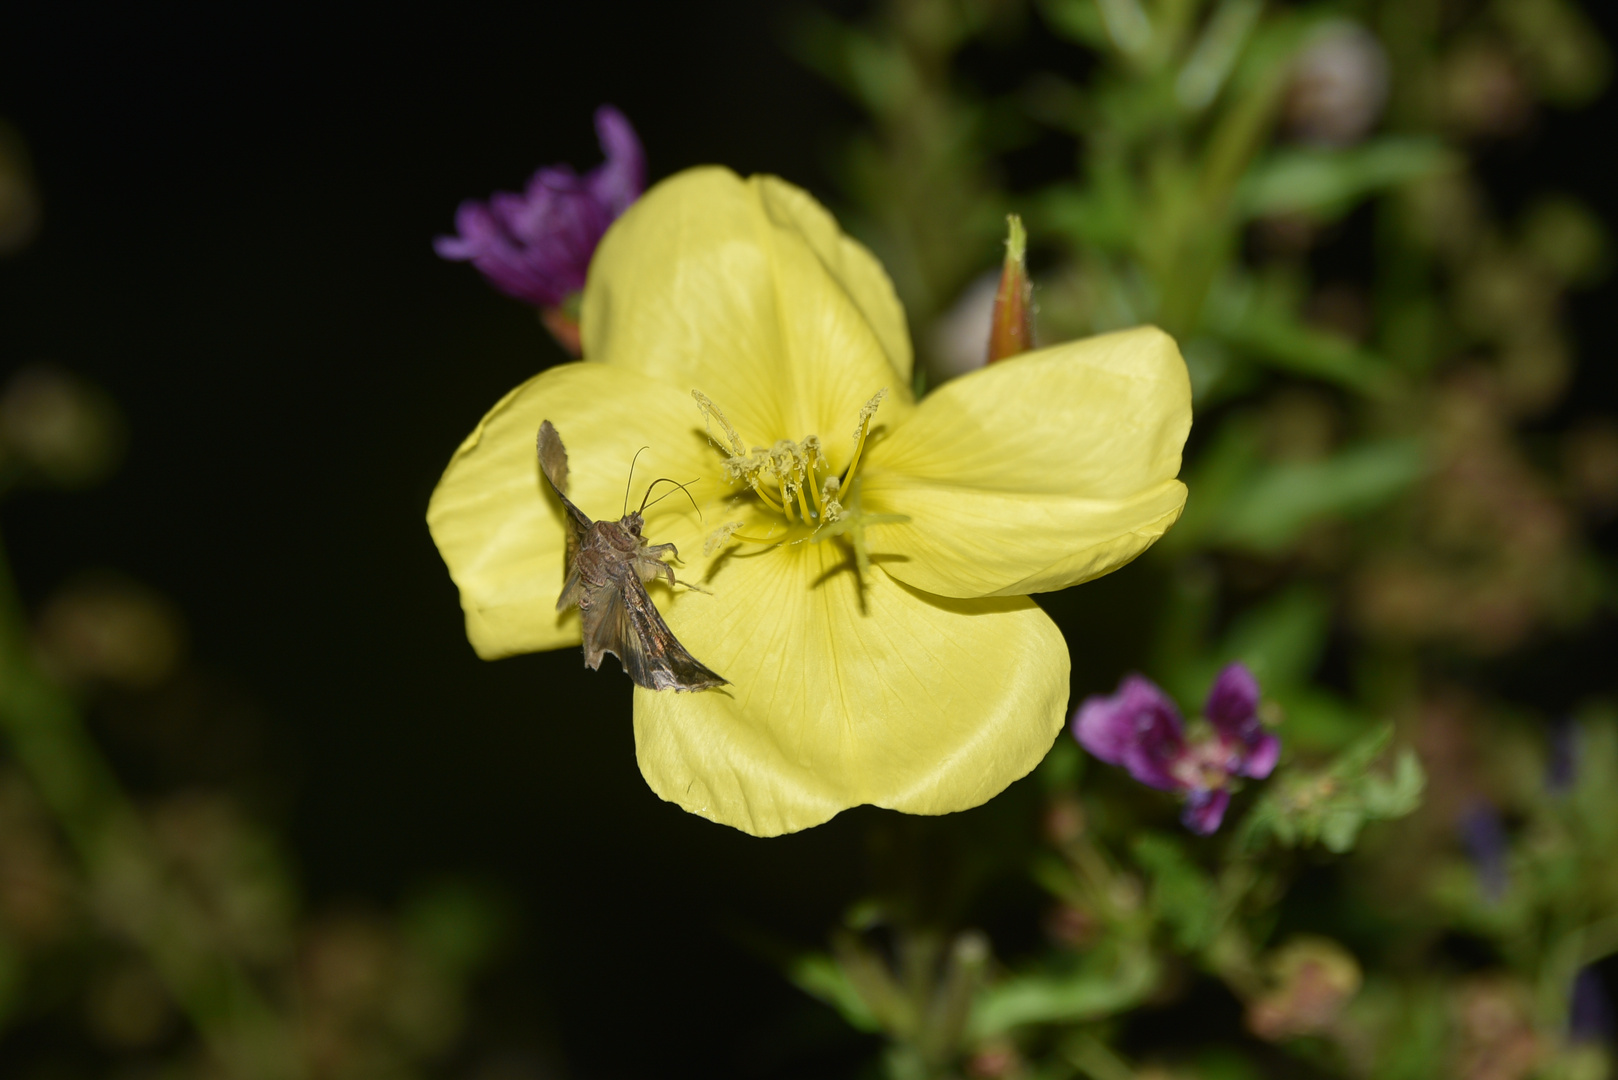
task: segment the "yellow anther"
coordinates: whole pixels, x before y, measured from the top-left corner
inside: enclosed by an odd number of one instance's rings
[[[806,480],[818,514],[823,514],[824,510],[821,494],[820,470],[824,462],[818,436],[811,434],[804,439],[802,444],[806,470]]]
[[[887,393],[887,388],[882,388],[861,409],[855,432],[856,446],[849,466],[844,476],[844,485],[850,483],[854,478],[872,421],[880,404]]]
[[[710,441],[714,441],[706,422],[711,418],[720,424],[731,444],[733,454],[738,457],[745,457],[745,445],[734,428],[722,412],[707,396],[696,390],[691,391],[704,415],[705,425]]]
[[[742,522],[733,522],[722,526],[715,530],[705,539],[703,552],[705,557],[712,555],[727,544],[742,527]]]
[[[808,434],[799,441],[780,439],[771,446],[745,449],[740,435],[714,403],[699,391],[692,391],[708,426],[718,424],[729,451],[709,432],[710,441],[725,455],[724,469],[726,480],[751,488],[761,506],[780,514],[787,527],[778,535],[774,525],[764,537],[741,533],[737,524],[725,525],[707,536],[703,554],[711,556],[731,542],[770,546],[841,536],[853,547],[858,571],[862,578],[870,571],[864,533],[865,526],[907,520],[895,515],[865,515],[860,506],[857,472],[877,412],[888,391],[882,389],[861,408],[854,433],[855,445],[850,461],[841,475],[833,472],[818,435]]]

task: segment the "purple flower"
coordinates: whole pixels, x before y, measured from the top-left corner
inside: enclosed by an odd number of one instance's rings
[[[1482,799],[1476,799],[1461,817],[1459,825],[1463,840],[1477,872],[1482,894],[1489,903],[1498,903],[1505,895],[1510,884],[1507,866],[1508,841],[1498,813],[1490,803]]]
[[[434,242],[435,251],[446,260],[469,261],[500,291],[541,308],[556,308],[583,288],[591,257],[609,225],[638,197],[644,187],[645,163],[641,144],[625,117],[611,106],[603,106],[595,113],[595,124],[606,161],[582,178],[567,164],[543,168],[534,174],[523,193],[496,192],[486,204],[470,199],[459,206],[455,220],[458,235],[438,237]]]
[[[1577,975],[1572,989],[1569,1012],[1569,1034],[1572,1042],[1611,1044],[1614,1027],[1614,1017],[1612,1004],[1599,970],[1593,965],[1582,968]]]
[[[1126,675],[1113,696],[1090,696],[1081,705],[1072,723],[1074,737],[1099,759],[1125,768],[1135,780],[1157,789],[1183,792],[1187,798],[1181,821],[1194,832],[1205,835],[1218,829],[1229,803],[1231,777],[1263,778],[1272,772],[1279,756],[1280,740],[1265,729],[1257,714],[1261,694],[1256,680],[1244,665],[1232,662],[1217,675],[1203,710],[1211,730],[1205,736],[1188,740],[1181,715],[1172,701],[1154,684],[1140,675]]]

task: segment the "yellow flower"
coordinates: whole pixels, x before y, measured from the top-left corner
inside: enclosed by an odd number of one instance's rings
[[[613,226],[594,257],[581,309],[585,361],[551,368],[506,395],[459,448],[432,497],[428,525],[460,591],[471,643],[485,659],[580,644],[578,611],[553,611],[563,583],[564,531],[557,501],[543,489],[533,444],[542,419],[551,419],[571,452],[571,499],[593,519],[619,516],[630,459],[644,445],[637,476],[686,482],[697,506],[677,494],[646,507],[645,537],[680,548],[679,576],[708,590],[648,586],[678,640],[731,685],[697,694],[634,689],[634,732],[641,771],[656,794],[692,812],[761,836],[801,830],[865,802],[917,814],[941,814],[982,804],[1038,764],[1064,723],[1070,664],[1060,631],[1026,594],[1061,588],[1105,574],[1140,554],[1179,517],[1186,491],[1176,478],[1191,417],[1187,373],[1173,341],[1156,329],[1139,329],[1030,352],[946,384],[918,403],[912,397],[912,356],[903,312],[880,265],[807,194],[777,179],[706,168],[681,173],[652,189]]]

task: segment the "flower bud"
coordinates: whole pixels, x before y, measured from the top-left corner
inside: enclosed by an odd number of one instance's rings
[[[1032,289],[1026,266],[1026,233],[1019,215],[1008,215],[1008,236],[1005,256],[998,290],[995,296],[989,341],[988,362],[992,363],[1032,349],[1034,344]]]

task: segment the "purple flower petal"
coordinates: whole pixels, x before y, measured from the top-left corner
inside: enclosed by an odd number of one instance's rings
[[[1233,771],[1240,775],[1255,779],[1263,779],[1270,775],[1278,761],[1281,746],[1280,739],[1272,733],[1263,733],[1250,744]]]
[[[1500,817],[1492,804],[1480,798],[1475,800],[1462,816],[1459,824],[1462,837],[1474,864],[1484,898],[1491,903],[1498,903],[1505,895],[1509,886],[1509,875],[1507,866],[1508,842]]]
[[[1172,767],[1185,751],[1182,719],[1172,701],[1154,684],[1139,675],[1126,676],[1115,694],[1108,696],[1095,695],[1084,700],[1072,724],[1074,737],[1091,753],[1107,763],[1124,766],[1137,781],[1168,791],[1184,787],[1172,774]]]
[[[1280,744],[1275,735],[1266,732],[1257,712],[1262,693],[1256,679],[1245,665],[1235,661],[1222,669],[1209,692],[1204,710],[1205,716],[1232,752],[1230,772],[1255,778],[1265,778],[1273,769],[1279,756]]]
[[[1230,793],[1227,789],[1194,791],[1189,794],[1181,818],[1183,824],[1192,831],[1201,835],[1209,835],[1219,828],[1230,801]]]
[[[1614,1029],[1614,1016],[1612,1004],[1599,970],[1594,966],[1585,966],[1575,977],[1569,1009],[1569,1039],[1576,1043],[1590,1043],[1611,1044]]]
[[[1257,680],[1246,666],[1239,662],[1232,662],[1221,670],[1210,689],[1204,709],[1204,715],[1222,733],[1239,737],[1239,733],[1249,722],[1254,720],[1261,695]]]
[[[595,113],[595,125],[606,161],[589,175],[587,183],[597,201],[611,209],[614,217],[622,213],[639,195],[645,186],[645,162],[643,149],[632,127],[622,113],[611,106],[604,105]]]
[[[582,179],[567,165],[542,168],[532,176],[522,193],[497,192],[486,203],[464,202],[456,213],[457,236],[436,238],[433,249],[443,258],[470,262],[501,292],[542,308],[554,307],[583,288],[592,254],[612,221],[637,198],[644,186],[645,163],[641,147],[625,117],[605,105],[596,113],[596,125],[606,161]]]

